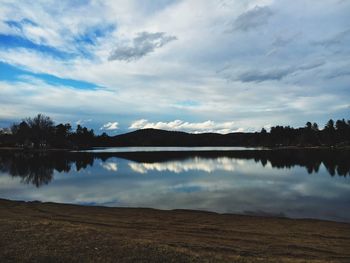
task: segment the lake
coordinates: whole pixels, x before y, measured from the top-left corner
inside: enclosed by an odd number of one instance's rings
[[[15,200],[35,200],[52,202],[123,207],[145,207],[161,209],[194,209],[224,213],[322,219],[346,222],[350,222],[350,160],[350,150],[304,149],[279,150],[209,147],[201,148],[166,148],[162,147],[150,148],[131,148],[102,148],[81,152],[25,152],[5,151],[0,152],[0,198]]]

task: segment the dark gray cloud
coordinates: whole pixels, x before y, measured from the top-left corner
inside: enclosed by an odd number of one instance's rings
[[[172,41],[178,39],[174,36],[170,36],[163,32],[149,33],[151,32],[139,32],[129,45],[123,45],[117,46],[115,50],[110,54],[109,59],[110,61],[115,60],[131,61],[139,59],[148,54]]]
[[[288,35],[287,33],[282,34],[277,36],[271,44],[271,49],[266,53],[266,57],[267,56],[275,55],[276,53],[292,43],[302,36],[302,34],[303,33],[299,32],[292,35]]]
[[[299,71],[305,71],[313,69],[321,66],[325,63],[323,62],[314,62],[316,63],[306,64],[302,65],[293,67],[288,67],[280,69],[272,69],[264,71],[254,70],[245,72],[239,75],[237,79],[238,80],[242,82],[254,82],[259,83],[264,81],[275,80],[280,80],[290,75]]]
[[[317,45],[323,46],[325,47],[329,47],[333,46],[340,45],[344,44],[344,42],[350,43],[350,27],[349,29],[342,31],[338,33],[332,37],[321,41],[319,41],[313,42]]]
[[[286,46],[297,39],[297,38],[301,37],[302,33],[301,32],[297,32],[297,33],[291,35],[285,34],[277,36],[272,43],[272,46],[275,47],[284,47]]]
[[[267,23],[269,19],[273,14],[273,12],[270,8],[266,6],[262,7],[258,6],[255,6],[254,8],[245,12],[239,16],[237,18],[234,22],[233,26],[233,30],[237,30],[248,31],[255,28],[259,27]]]
[[[339,69],[332,72],[327,75],[326,78],[331,79],[340,77],[349,76],[350,76],[350,69],[345,68],[343,69]]]
[[[238,80],[242,82],[261,82],[271,80],[280,80],[293,72],[291,69],[275,69],[277,70],[261,71],[251,71],[245,72],[238,76]]]

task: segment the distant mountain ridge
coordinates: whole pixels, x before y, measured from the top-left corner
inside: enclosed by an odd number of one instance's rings
[[[110,143],[115,146],[239,146],[249,144],[249,143],[253,137],[254,133],[232,133],[226,134],[210,133],[206,133],[194,134],[178,131],[171,131],[156,129],[148,128],[150,129],[143,129],[115,136],[110,138]]]

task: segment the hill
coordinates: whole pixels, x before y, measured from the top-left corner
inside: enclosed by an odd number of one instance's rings
[[[175,131],[170,131],[155,129],[142,129],[110,138],[110,145],[117,146],[244,146],[249,145],[253,142],[254,134],[250,133],[232,133],[224,135],[222,134],[212,133],[190,134],[190,133]]]

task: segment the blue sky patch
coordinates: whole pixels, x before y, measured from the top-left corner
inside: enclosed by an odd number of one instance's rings
[[[12,82],[19,81],[23,75],[31,76],[41,80],[51,85],[58,86],[65,86],[77,89],[92,90],[96,89],[101,87],[95,84],[89,82],[71,79],[67,79],[54,76],[55,75],[35,73],[10,65],[6,63],[0,62],[0,81],[8,81]]]
[[[23,29],[23,26],[21,25],[27,25],[38,26],[38,24],[37,24],[33,21],[29,19],[25,18],[20,21],[9,20],[5,21],[4,22],[11,27],[13,27],[17,28],[21,30]]]
[[[200,104],[199,102],[192,100],[185,100],[181,101],[178,101],[176,104],[176,105],[181,106],[190,107],[199,106]]]
[[[45,45],[40,45],[33,42],[25,38],[19,36],[0,34],[0,48],[23,48],[30,49],[44,53],[48,54],[54,57],[62,59],[70,59],[74,57],[75,57],[75,55],[71,53],[64,52],[52,47]]]
[[[81,44],[86,44],[95,45],[97,39],[102,38],[114,31],[116,28],[116,26],[114,25],[107,25],[105,26],[99,26],[91,28],[84,34],[79,36],[75,38],[76,42],[80,43]]]

